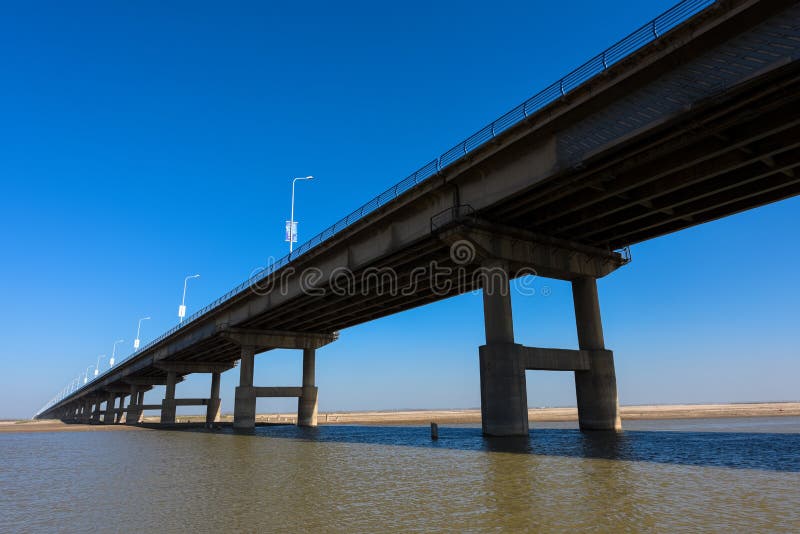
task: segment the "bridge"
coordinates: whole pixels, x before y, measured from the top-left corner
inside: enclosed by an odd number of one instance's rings
[[[581,430],[620,430],[620,422],[613,354],[604,343],[596,280],[629,263],[628,246],[799,194],[800,188],[800,2],[776,0],[685,0],[423,167],[262,272],[249,279],[83,387],[54,399],[35,416],[85,422],[138,424],[143,410],[160,409],[162,424],[174,424],[177,405],[205,405],[207,424],[219,420],[220,374],[238,365],[239,385],[235,391],[234,428],[253,429],[257,397],[297,397],[299,426],[317,424],[316,350],[336,341],[340,330],[469,291],[482,290],[486,340],[479,352],[482,426],[486,435],[528,435],[525,370],[573,371]],[[509,280],[530,274],[571,281],[579,343],[578,350],[521,346],[514,338]],[[259,387],[252,382],[256,355],[277,348],[303,350],[302,384],[289,387]],[[208,399],[176,399],[176,386],[191,372],[213,375]],[[144,393],[158,384],[167,386],[161,404],[144,404]]]

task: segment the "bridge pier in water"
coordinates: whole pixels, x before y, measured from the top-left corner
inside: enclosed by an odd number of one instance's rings
[[[131,425],[138,424],[141,419],[141,412],[140,405],[144,403],[140,401],[140,389],[135,385],[131,383],[129,390],[130,399],[126,410],[125,421],[125,425]]]
[[[177,375],[175,371],[167,371],[167,378],[165,396],[162,402],[160,421],[162,424],[167,423],[174,423],[176,415],[175,391]]]
[[[317,426],[318,420],[318,406],[317,393],[318,389],[315,385],[315,349],[311,348],[303,349],[302,395],[298,398],[298,411],[297,422],[298,426]]]
[[[219,394],[220,380],[221,373],[233,367],[233,363],[205,362],[189,361],[185,362],[175,361],[158,362],[155,366],[166,373],[166,385],[165,397],[162,401],[160,423],[165,424],[172,424],[176,422],[176,412],[177,406],[206,406],[205,422],[209,424],[219,421],[220,398]],[[176,384],[183,380],[183,376],[192,373],[208,373],[212,374],[210,398],[176,398],[175,393]],[[160,379],[153,379],[148,383],[154,385],[160,383]],[[145,405],[140,399],[138,406],[140,412]]]
[[[580,430],[621,430],[621,425],[613,353],[605,349],[596,280],[593,278],[583,277],[572,281],[572,288],[579,348],[589,352],[589,370],[575,370],[575,381]]]
[[[258,397],[298,397],[298,409],[297,422],[298,426],[316,426],[318,409],[318,389],[315,385],[315,354],[317,349],[337,339],[338,333],[330,334],[244,329],[227,329],[222,335],[238,344],[240,348],[240,383],[235,392],[234,421],[234,429],[249,430],[255,428],[256,402]],[[303,350],[303,370],[302,387],[254,387],[254,374],[255,354],[277,348]]]
[[[529,431],[526,382],[526,370],[574,371],[580,430],[621,430],[613,356],[604,346],[596,281],[628,263],[629,257],[613,252],[490,222],[469,216],[440,231],[439,238],[451,246],[451,258],[458,259],[453,250],[468,248],[470,254],[466,261],[457,263],[471,266],[472,286],[482,288],[486,344],[479,347],[482,427],[485,436],[526,436]],[[543,277],[569,281],[572,285],[579,348],[575,350],[524,346],[515,342],[514,335],[510,279],[534,273]]]
[[[482,428],[484,434],[495,436],[506,436],[527,435],[529,430],[525,370],[521,360],[521,346],[514,343],[511,299],[507,265],[501,264],[487,264],[486,267],[497,268],[502,272],[502,276],[488,276],[483,291],[483,301],[486,344],[479,348]]]
[[[206,418],[206,425],[210,426],[220,421],[220,408],[221,404],[220,393],[220,386],[221,372],[213,372],[211,379],[211,387],[209,399],[207,407]]]
[[[579,343],[579,350],[526,347],[514,342],[510,286],[508,278],[490,276],[484,288],[483,293],[486,344],[479,348],[482,427],[484,434],[492,436],[526,436],[529,431],[525,370],[574,371],[580,430],[585,431],[595,430],[616,431],[621,430],[613,353],[605,349],[603,337],[596,280],[590,277],[580,277],[572,281],[573,296]]]

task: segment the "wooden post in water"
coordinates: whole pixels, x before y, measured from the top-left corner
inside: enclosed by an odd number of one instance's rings
[[[434,440],[438,440],[438,424],[433,422],[431,422],[431,439]]]

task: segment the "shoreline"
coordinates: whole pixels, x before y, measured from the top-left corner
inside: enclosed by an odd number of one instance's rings
[[[625,406],[620,407],[622,420],[652,420],[714,418],[800,416],[800,402],[773,402],[766,403],[692,404]],[[480,424],[480,409],[453,409],[448,410],[395,410],[319,413],[318,422],[320,426],[329,425],[426,425],[432,422],[439,424]],[[0,421],[0,434],[11,433],[74,431],[139,430],[143,427],[120,424],[113,425],[64,423],[58,420],[25,420],[21,421]],[[577,408],[529,408],[529,421],[534,422],[564,422],[577,421]],[[296,422],[296,414],[290,413],[257,414],[256,419],[257,423],[277,423],[292,424]],[[205,420],[204,415],[177,416],[177,421],[198,423]],[[144,417],[144,423],[158,423],[158,416]],[[233,417],[229,414],[222,417],[223,422],[231,422]]]

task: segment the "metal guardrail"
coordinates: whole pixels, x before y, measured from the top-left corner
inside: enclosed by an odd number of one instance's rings
[[[409,189],[435,175],[510,128],[563,97],[578,87],[712,5],[720,0],[683,0],[668,10],[535,95],[476,132],[382,193],[344,217],[262,271],[243,282],[140,349],[119,362],[120,364],[145,351],[225,302],[239,294],[340,232],[373,211],[393,200]],[[98,380],[111,370],[107,370],[92,381]],[[90,382],[76,391],[91,386]]]

